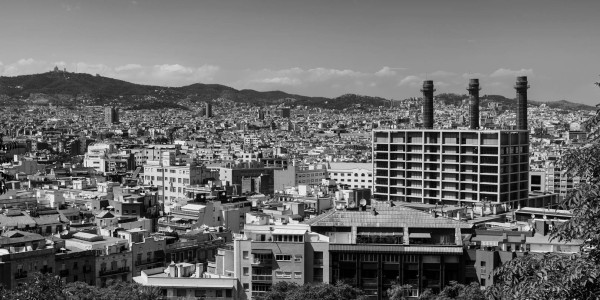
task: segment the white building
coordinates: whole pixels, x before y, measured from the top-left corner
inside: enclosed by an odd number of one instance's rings
[[[212,172],[203,165],[194,165],[190,164],[182,165],[174,165],[174,153],[170,152],[164,152],[161,161],[150,161],[144,165],[144,174],[143,178],[144,184],[158,186],[163,192],[159,194],[167,200],[173,200],[179,198],[186,198],[186,186],[202,184],[205,179],[214,178],[218,178],[218,172]]]
[[[366,188],[373,189],[373,165],[370,163],[336,163],[332,162],[329,163],[328,174],[329,178],[333,180],[338,184],[343,185],[347,185],[351,188]]]

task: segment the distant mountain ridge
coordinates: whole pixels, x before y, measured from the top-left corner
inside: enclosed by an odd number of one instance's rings
[[[180,87],[167,87],[137,84],[111,78],[83,73],[73,73],[61,71],[50,72],[10,77],[0,77],[0,102],[5,104],[36,103],[42,104],[50,102],[59,105],[98,105],[117,104],[134,109],[149,108],[185,108],[180,102],[196,102],[211,101],[217,99],[226,99],[236,102],[249,103],[255,105],[275,105],[284,103],[335,109],[342,109],[352,107],[368,107],[389,106],[392,100],[383,98],[352,94],[346,94],[335,98],[319,97],[312,97],[287,93],[280,91],[268,91],[262,92],[248,89],[238,90],[221,84],[207,84],[197,83]],[[594,107],[562,100],[557,102],[547,102],[547,106],[569,109],[595,109]],[[439,94],[438,98],[450,102],[458,102],[467,95],[447,94]],[[491,95],[488,99],[510,105],[514,100],[499,96]],[[482,102],[486,102],[486,96],[482,96]]]
[[[597,107],[579,103],[572,102],[565,100],[543,102],[532,100],[528,100],[529,104],[538,106],[544,104],[551,108],[554,108],[568,110],[584,110],[595,111]],[[517,102],[515,98],[510,98],[500,95],[480,95],[480,105],[486,105],[490,102],[495,102],[512,109],[516,109]],[[469,96],[465,94],[462,95],[450,93],[444,93],[442,94],[436,95],[436,99],[447,104],[460,105],[463,100],[468,99]]]

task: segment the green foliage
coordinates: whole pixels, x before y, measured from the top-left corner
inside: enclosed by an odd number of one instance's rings
[[[490,299],[600,299],[600,247],[600,200],[600,113],[586,121],[590,145],[570,150],[562,156],[560,162],[570,176],[579,176],[585,181],[569,193],[561,203],[562,207],[573,211],[573,217],[569,220],[556,226],[552,233],[552,239],[562,241],[583,240],[582,253],[568,255],[555,253],[537,254],[531,254],[513,260],[494,271],[495,285],[486,292]]]
[[[362,291],[347,284],[342,282],[339,282],[333,285],[331,284],[308,284],[300,286],[294,283],[279,282],[272,286],[271,290],[257,299],[264,300],[338,300],[361,299],[366,299]]]
[[[77,282],[65,284],[60,277],[52,274],[47,274],[35,273],[28,281],[25,285],[14,288],[11,290],[0,289],[0,299],[31,300],[64,299],[62,300],[111,300],[118,299],[141,300],[156,300],[161,298],[161,292],[159,288],[142,286],[136,283],[122,282],[120,281],[110,282],[106,288],[99,288],[95,286],[91,286],[83,282]]]
[[[462,300],[485,300],[486,297],[479,284],[474,282],[469,285],[460,284],[455,281],[451,281],[439,294],[435,294],[431,289],[425,289],[419,297],[419,300],[449,300],[453,299]],[[407,290],[413,287],[410,285],[402,285],[398,283],[394,283],[387,291],[387,294],[390,300],[402,300],[413,299],[408,297]]]
[[[495,271],[496,284],[487,291],[490,298],[495,299],[598,299],[600,295],[600,269],[595,261],[587,259],[585,255],[568,255],[552,253],[532,254],[510,261]]]

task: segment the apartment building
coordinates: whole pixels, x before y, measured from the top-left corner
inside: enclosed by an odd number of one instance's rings
[[[310,231],[308,226],[304,224],[272,225],[265,224],[247,224],[244,233],[234,237],[233,246],[222,247],[217,254],[215,262],[209,263],[205,277],[218,278],[237,278],[244,290],[246,299],[251,299],[269,291],[274,284],[281,281],[292,282],[301,285],[314,282],[329,282],[328,251],[329,246],[327,237]]]
[[[369,163],[343,163],[331,162],[328,167],[327,174],[329,178],[333,180],[339,185],[345,185],[351,188],[364,188],[373,189],[373,164]]]
[[[175,155],[172,153],[164,152],[161,161],[150,161],[144,165],[144,170],[143,183],[147,185],[153,185],[158,186],[160,197],[166,200],[174,200],[178,198],[186,198],[186,186],[201,184],[206,180],[218,178],[219,174],[208,169],[203,165],[195,165],[191,164],[181,165],[176,165],[174,161]]]
[[[55,268],[55,263],[54,254],[57,250],[52,246],[46,246],[46,239],[41,235],[34,233],[17,230],[4,231],[0,237],[0,282],[5,288],[10,289],[26,284],[33,274],[37,272],[46,273],[53,273]]]
[[[373,131],[373,164],[375,176],[374,197],[379,200],[391,200],[426,203],[468,204],[486,201],[510,207],[525,206],[529,188],[529,147],[528,130],[450,130],[416,129],[406,130],[384,129]]]
[[[93,270],[95,271],[95,285],[102,287],[106,286],[108,280],[131,281],[131,272],[133,265],[132,254],[129,242],[123,239],[98,235],[89,233],[78,232],[68,236],[60,236],[65,239],[65,244],[67,249],[75,248],[85,250],[95,250],[95,257]]]
[[[307,165],[305,166],[288,166],[286,169],[274,171],[274,182],[275,190],[283,190],[287,187],[294,187],[300,185],[320,185],[323,179],[327,178],[328,173],[325,165]]]

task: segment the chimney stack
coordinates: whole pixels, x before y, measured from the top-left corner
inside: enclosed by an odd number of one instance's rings
[[[426,129],[433,129],[434,122],[433,101],[433,92],[435,91],[434,86],[432,80],[427,80],[423,82],[423,87],[421,90],[423,94],[423,98],[424,102],[423,107],[423,127]]]
[[[469,92],[469,100],[470,110],[469,108],[470,116],[470,129],[475,130],[479,128],[479,93],[480,89],[479,84],[479,79],[470,79],[469,85],[467,89]]]
[[[526,76],[518,76],[515,87],[517,96],[517,130],[528,130],[527,115],[527,90],[529,87],[528,82]]]

